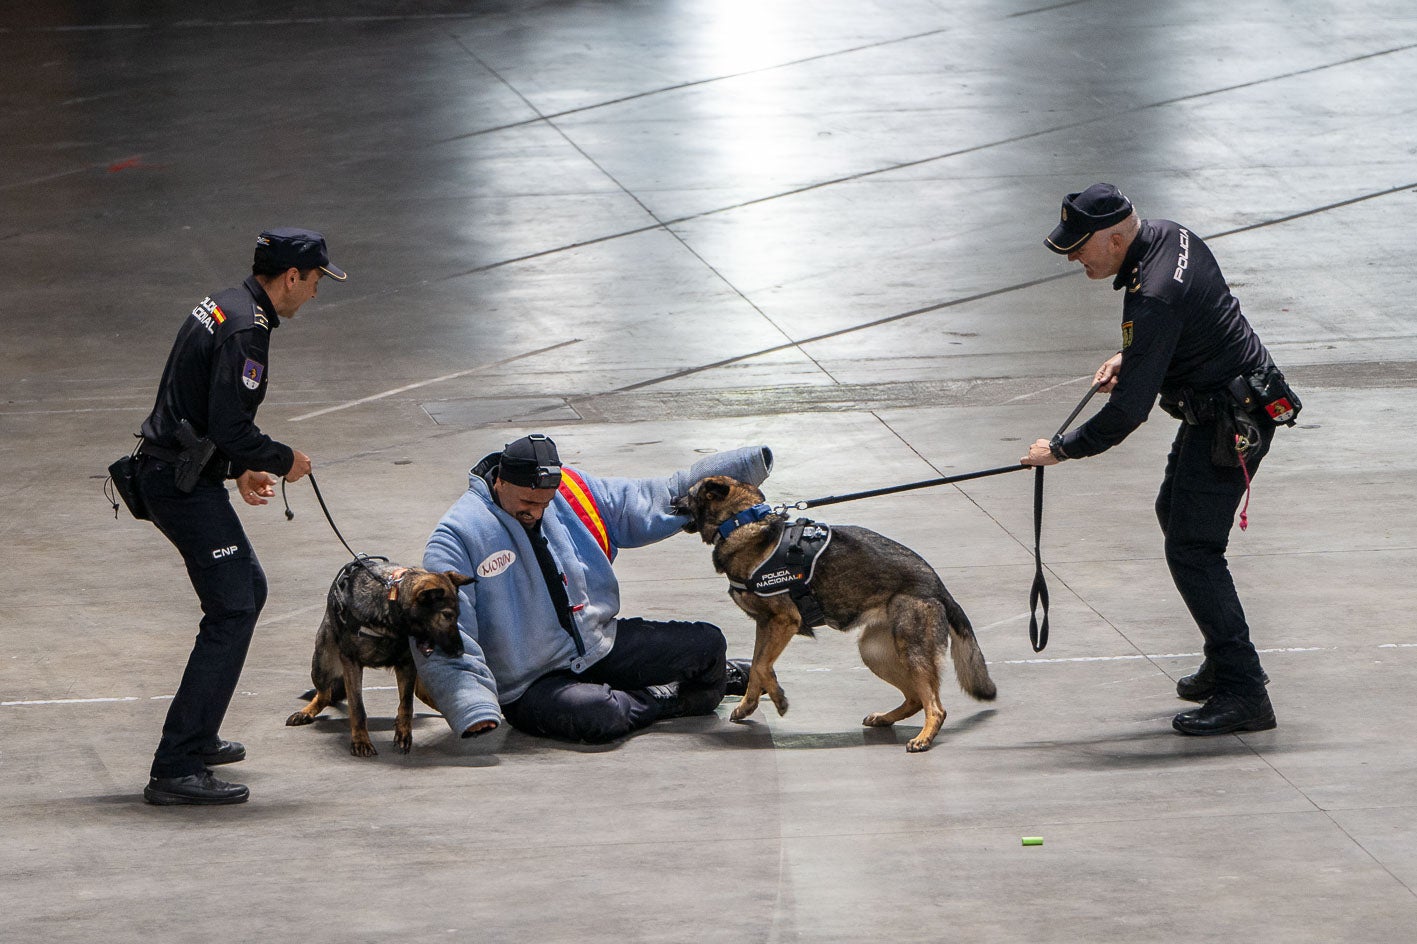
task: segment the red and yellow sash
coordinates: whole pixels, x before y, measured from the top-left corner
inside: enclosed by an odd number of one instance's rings
[[[559,491],[582,522],[595,538],[607,558],[613,560],[615,550],[609,538],[607,530],[592,493],[581,476],[573,470],[563,466]]]

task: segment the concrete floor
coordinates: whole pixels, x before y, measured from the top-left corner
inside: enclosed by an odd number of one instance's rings
[[[12,575],[0,622],[0,940],[20,942],[252,941],[707,942],[1360,942],[1417,940],[1417,746],[1413,746],[1417,529],[1410,416],[1417,410],[1412,221],[1417,180],[1417,16],[1407,0],[1355,4],[994,0],[668,0],[577,2],[38,3],[8,6],[0,26],[1,536]],[[918,724],[866,731],[858,719],[894,701],[837,633],[794,642],[779,665],[792,712],[671,721],[607,750],[565,746],[508,731],[465,743],[425,711],[408,757],[391,751],[392,676],[370,677],[377,759],[351,759],[340,712],[307,729],[281,725],[303,687],[326,583],[346,558],[304,483],[290,489],[297,516],[238,506],[271,580],[271,596],[223,734],[247,743],[245,807],[157,810],[139,799],[154,743],[198,614],[177,556],[149,525],[113,516],[99,494],[103,471],[147,412],[173,334],[192,303],[245,274],[254,233],[277,224],[323,229],[350,282],[332,285],[278,333],[262,427],[310,454],[337,521],[356,548],[412,562],[475,459],[526,430],[552,433],[568,461],[603,474],[661,474],[717,448],[765,441],[779,457],[768,497],[790,501],[1009,463],[1060,423],[1116,340],[1120,298],[1041,246],[1063,193],[1100,179],[1119,183],[1146,216],[1178,218],[1209,239],[1248,315],[1306,399],[1302,427],[1281,432],[1231,554],[1281,724],[1265,734],[1187,740],[1172,733],[1173,681],[1198,663],[1199,637],[1170,585],[1150,507],[1173,424],[1159,415],[1112,454],[1049,472],[1045,549],[1053,598],[1053,643],[1036,655],[1026,640],[1031,530],[1028,477],[1012,476],[823,509],[822,520],[867,525],[914,546],[936,566],[973,619],[1002,694],[987,708],[946,687],[949,720],[931,753],[905,754]],[[626,614],[716,619],[738,653],[751,635],[695,538],[621,556]]]

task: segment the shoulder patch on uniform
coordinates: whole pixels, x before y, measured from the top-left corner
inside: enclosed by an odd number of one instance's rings
[[[258,389],[264,375],[264,366],[253,359],[247,358],[242,369],[242,381],[247,388],[254,391]]]
[[[269,331],[269,321],[263,309],[259,305],[254,307],[254,320],[256,325]]]
[[[226,316],[222,310],[209,296],[196,306],[191,312],[191,316],[202,324],[209,334],[215,334],[216,325],[224,323]]]
[[[1121,327],[1122,335],[1122,349],[1125,350],[1131,346],[1133,339],[1133,322],[1129,321],[1123,323]]]

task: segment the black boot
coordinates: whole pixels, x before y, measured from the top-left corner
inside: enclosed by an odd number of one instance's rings
[[[218,740],[215,746],[203,751],[199,751],[197,756],[208,767],[239,762],[246,758],[246,750],[240,742],[222,740]]]
[[[751,660],[731,659],[726,662],[727,680],[725,692],[725,697],[733,696],[740,697],[746,693],[751,664]]]
[[[1216,685],[1215,670],[1207,660],[1203,660],[1202,664],[1195,673],[1181,678],[1175,683],[1178,697],[1185,700],[1203,703],[1216,693]],[[1268,675],[1262,671],[1262,683],[1267,685],[1269,681]]]
[[[1263,693],[1254,698],[1246,698],[1226,692],[1220,692],[1211,696],[1203,706],[1176,715],[1173,719],[1173,728],[1183,734],[1204,736],[1240,732],[1269,730],[1277,726],[1272,706],[1267,694]]]
[[[249,797],[249,790],[245,785],[225,782],[217,779],[209,769],[200,774],[168,778],[152,778],[144,791],[144,797],[147,802],[156,805],[220,805],[244,803]]]

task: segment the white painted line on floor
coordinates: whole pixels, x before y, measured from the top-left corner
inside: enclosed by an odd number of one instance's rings
[[[1022,400],[1038,396],[1060,388],[1074,384],[1083,381],[1091,381],[1095,375],[1086,375],[1080,377],[1065,381],[1037,391],[1033,391],[1013,397],[1008,400],[1004,401],[1005,405]]]
[[[991,664],[1049,664],[1145,660],[1179,658],[1194,658],[1204,656],[1200,651],[1187,653],[1137,654],[1110,656],[1006,660]],[[1325,651],[1337,651],[1338,647],[1289,647],[1256,650],[1261,654],[1310,652]]]
[[[139,696],[129,696],[36,700],[6,701],[0,702],[0,707],[29,706],[44,706],[132,702],[144,700],[157,701],[171,701],[175,696],[171,694],[150,696],[145,699]],[[364,686],[363,691],[390,691],[398,690],[396,686]],[[234,696],[252,697],[260,693],[251,691],[237,691]]]
[[[417,382],[369,396],[294,417],[290,422],[297,422],[343,410],[423,387],[457,378],[531,357],[580,342],[580,338],[574,338],[487,364]]]
[[[1059,664],[1185,658],[1198,658],[1204,655],[1200,652],[1119,655],[1115,656],[1076,657],[990,661],[989,665]],[[131,702],[144,700],[138,696],[106,697],[11,701],[0,702],[0,707],[41,706]],[[1338,651],[1339,647],[1282,647],[1256,650],[1261,654],[1298,653]],[[363,691],[397,691],[397,685],[365,686]],[[1376,648],[1417,648],[1417,643],[1381,644]],[[809,667],[796,670],[803,672],[829,673],[836,670],[828,667]],[[148,700],[172,700],[173,695],[149,696]],[[236,696],[254,696],[261,693],[252,691],[237,691]],[[865,665],[851,666],[848,671],[865,670]]]

